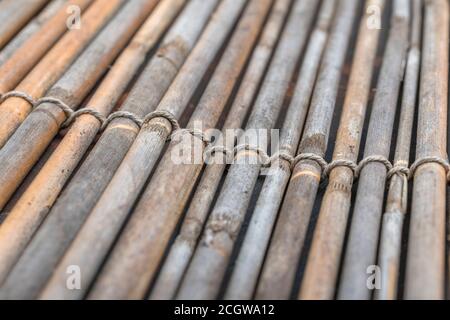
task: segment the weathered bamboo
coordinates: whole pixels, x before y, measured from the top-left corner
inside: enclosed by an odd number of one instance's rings
[[[119,118],[110,123],[93,149],[54,206],[45,221],[33,238],[16,266],[19,274],[26,275],[26,282],[33,283],[37,286],[43,286],[51,274],[50,270],[55,266],[75,236],[88,214],[92,209],[131,145],[137,134],[138,128],[134,122],[125,118]],[[196,0],[190,1],[183,13],[165,37],[160,48],[143,72],[120,110],[132,112],[140,118],[154,110],[196,42],[218,1],[210,1]],[[9,280],[12,287],[20,286],[20,276],[13,280]],[[64,233],[56,232],[64,227]],[[13,278],[14,270],[9,278]],[[31,266],[35,261],[37,265]]]
[[[261,274],[261,278],[256,291],[256,299],[263,299],[272,298],[279,299],[288,299],[294,284],[294,279],[308,224],[321,176],[321,167],[315,162],[303,160],[296,165],[289,183],[285,199],[277,221]],[[314,91],[304,133],[299,148],[299,153],[313,153],[323,157],[326,151],[331,123],[343,66],[350,41],[352,28],[360,1],[348,0],[341,0],[337,6],[336,19],[334,20]]]
[[[419,167],[415,173],[414,178],[413,196],[407,259],[405,298],[410,299],[444,299],[445,283],[445,258],[446,180],[446,171],[441,165],[434,163],[427,163]],[[446,160],[448,93],[449,31],[449,4],[447,0],[425,1],[424,32],[418,122],[416,159],[432,156],[440,157]]]
[[[195,248],[210,209],[213,200],[227,165],[222,153],[215,153],[203,173],[183,222],[181,229],[159,273],[149,299],[172,299],[175,295]],[[224,132],[228,129],[234,129],[241,128],[258,90],[273,51],[276,45],[290,7],[291,0],[277,0],[272,10],[260,39],[255,49],[235,99],[231,107],[221,131]],[[227,147],[227,142],[223,138],[214,145]],[[184,203],[177,205],[179,210],[183,209]],[[179,216],[180,210],[175,215]],[[169,165],[166,170],[169,171]],[[215,157],[223,157],[218,159]]]
[[[299,299],[333,299],[339,269],[339,265],[351,202],[351,193],[354,175],[353,171],[347,167],[342,166],[334,168],[330,173],[327,188],[323,199],[310,250],[308,257],[299,295]],[[367,21],[371,13],[366,10],[374,6],[379,7],[382,14],[386,2],[382,0],[370,0],[365,3],[365,14],[361,19],[358,36],[345,98],[333,156],[334,161],[348,160],[356,163],[358,159],[359,148],[371,86],[380,33],[380,29],[367,27]]]
[[[8,43],[0,52],[0,67],[14,54],[14,52],[18,49],[30,38],[40,31],[43,25],[45,25],[59,10],[65,3],[66,5],[66,0],[53,0],[34,18],[10,41]]]
[[[236,262],[233,271],[225,296],[226,299],[251,299],[255,289],[259,273],[270,238],[272,230],[290,175],[290,163],[283,159],[279,159],[280,163],[275,162],[271,165],[270,174],[266,177]],[[325,47],[337,0],[323,2],[316,26],[311,36],[298,78],[294,96],[288,109],[282,129],[279,149],[293,157],[297,149],[317,75],[323,51]]]
[[[90,45],[68,71],[53,87],[49,92],[51,96],[61,99],[70,105],[77,106],[93,87],[95,83],[134,33],[139,27],[154,7],[158,1],[137,0],[131,2],[127,2],[122,9]],[[58,131],[65,118],[64,112],[54,104],[45,103],[30,114],[22,125],[4,147],[0,153],[0,159],[6,155],[14,155],[9,160],[1,161],[14,171],[14,158],[24,160],[21,164],[33,163],[42,153]],[[17,250],[11,253],[5,252],[7,263],[2,262],[0,282],[4,279],[18,255]],[[17,291],[1,288],[0,294],[12,295],[16,294],[20,295],[21,288],[14,287]],[[29,290],[23,291],[27,295],[34,296],[39,288],[31,283]],[[9,255],[13,255],[12,260]]]
[[[8,239],[8,241],[0,241],[0,260],[5,266],[16,260],[18,254],[22,252],[31,237],[43,220],[56,199],[62,188],[77,166],[86,150],[94,139],[100,127],[98,120],[90,115],[82,115],[73,125],[24,193],[16,203],[0,228],[0,239]],[[163,0],[158,5],[120,56],[87,104],[103,114],[108,114],[115,105],[136,73],[144,62],[147,54],[155,45],[162,34],[184,5],[185,0]]]
[[[368,279],[371,271],[370,267],[376,265],[376,257],[385,190],[386,179],[388,170],[384,164],[379,162],[370,162],[363,167],[360,173],[357,191],[344,259],[343,268],[338,293],[338,299],[370,299],[373,290],[368,284]],[[388,159],[390,153],[393,128],[397,110],[400,89],[404,74],[406,55],[409,43],[409,0],[394,0],[393,9],[389,34],[377,85],[377,89],[372,108],[364,153],[364,157],[381,156]]]
[[[26,0],[5,0],[0,3],[0,21],[2,22],[0,25],[0,49],[4,47],[8,42],[13,37],[49,0],[36,0],[32,1]]]
[[[67,32],[20,83],[14,90],[25,92],[34,98],[38,98],[45,94],[48,89],[60,78],[86,46],[117,10],[123,4],[124,0],[98,0],[89,8],[83,16],[82,25],[84,26],[78,30],[74,29]],[[13,97],[8,99],[0,105],[2,112],[2,117],[0,117],[0,150],[2,149],[9,138],[30,112],[32,108],[29,103],[19,98]],[[6,192],[0,191],[0,209],[4,204],[6,199],[2,196],[9,197],[10,191]],[[2,90],[9,90],[8,83],[5,83]],[[4,174],[0,172],[0,177]]]
[[[155,236],[154,227],[164,220],[165,211],[155,210],[149,212],[146,204],[144,211],[141,205],[135,211],[132,219],[125,229],[100,275],[89,296],[92,299],[117,298],[143,298],[155,271],[159,261],[152,259],[153,255],[164,250],[159,243],[152,245],[152,250],[147,254],[148,240]],[[238,25],[229,45],[225,51],[223,57],[189,123],[188,127],[192,128],[195,121],[201,121],[203,127],[210,128],[216,124],[258,35],[260,27],[272,1],[252,1],[243,13],[243,17]],[[131,175],[134,184],[142,187],[151,170],[144,167],[137,171],[133,171],[138,166],[140,155],[144,150],[143,156],[154,163],[161,149],[158,139],[165,140],[169,133],[168,124],[161,119],[142,129],[135,142],[93,212],[96,217],[89,234],[89,238],[97,235],[98,222],[103,220],[104,211],[113,212],[119,223],[111,227],[113,233],[105,237],[105,246],[101,255],[105,255],[136,197],[132,194],[120,197],[118,201],[111,201],[117,198],[122,188],[118,182],[123,181],[123,177]],[[187,104],[212,60],[226,39],[247,1],[227,1],[223,2],[202,36],[201,40],[185,64],[158,108],[163,110],[172,106],[175,98],[181,108]],[[167,242],[170,225],[166,225],[167,231],[158,232],[157,238],[161,242]],[[144,222],[153,219],[147,215],[157,212],[158,224]],[[187,196],[186,189],[174,194],[170,198]],[[129,246],[129,236],[133,238],[137,236],[140,240]],[[183,180],[178,179],[178,185],[185,185],[184,180],[189,177],[182,172]],[[144,141],[150,141],[150,150],[142,148]],[[196,172],[200,171],[202,167],[189,164]],[[164,188],[164,180],[159,180],[158,188]],[[130,260],[121,258],[124,255],[137,257]],[[136,217],[145,216],[138,223],[136,228]],[[180,94],[180,83],[184,86],[184,93]],[[171,166],[170,173],[179,172]],[[180,114],[180,110],[173,110],[174,114]],[[140,175],[143,175],[144,181],[140,182]],[[140,189],[136,189],[131,192],[139,193]],[[189,183],[193,184],[196,180],[192,179]],[[173,165],[172,161],[165,163]],[[144,195],[143,199],[149,198]],[[198,63],[203,64],[202,68]],[[151,135],[152,130],[155,134]]]
[[[408,196],[408,181],[406,175],[394,175],[391,179],[389,186],[389,192],[387,196],[386,208],[383,217],[379,248],[378,263],[380,268],[381,284],[381,288],[375,291],[375,298],[385,300],[393,300],[397,299],[397,290],[399,275],[404,216],[407,212]],[[420,67],[420,56],[422,0],[415,0],[412,4],[412,28],[410,36],[410,44],[403,88],[403,94],[399,126],[397,137],[394,165],[401,166],[409,166],[412,132],[417,98]]]
[[[215,298],[218,293],[234,244],[250,200],[251,195],[261,168],[261,163],[247,164],[239,162],[231,166],[219,197],[209,217],[198,246],[194,254],[178,293],[177,298],[184,299],[206,299]],[[295,66],[306,42],[318,3],[314,1],[296,1],[284,30],[261,89],[246,127],[248,129],[258,129],[269,130],[273,127],[278,116],[289,84],[294,72]],[[236,156],[248,155],[255,157],[257,153],[248,151],[244,151]]]
[[[75,5],[84,11],[92,2],[92,0],[70,0],[43,26],[39,32],[35,34],[29,39],[14,53],[10,59],[0,66],[0,92],[5,93],[15,87],[40,60],[60,37],[66,32],[67,28],[66,24],[67,16],[66,8],[71,5]]]

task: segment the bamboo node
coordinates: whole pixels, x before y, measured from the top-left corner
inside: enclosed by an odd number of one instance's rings
[[[163,118],[170,122],[172,129],[173,132],[180,130],[181,128],[176,118],[171,112],[164,110],[159,110],[151,112],[150,113],[146,115],[142,121],[142,126],[148,123],[153,119],[158,118]]]

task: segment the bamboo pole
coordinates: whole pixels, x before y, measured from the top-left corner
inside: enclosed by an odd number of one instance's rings
[[[0,67],[13,55],[15,51],[23,45],[26,41],[39,32],[44,25],[55,15],[64,4],[66,4],[66,0],[53,0],[34,18],[0,51]]]
[[[446,174],[445,170],[441,165],[434,163],[428,163],[420,166],[416,171],[414,177],[413,197],[408,246],[405,295],[405,299],[443,299],[445,288],[445,222]],[[416,159],[432,156],[436,156],[447,160],[446,144],[447,140],[448,80],[449,42],[449,1],[438,1],[425,1],[423,51],[422,60],[417,137]]]
[[[207,88],[188,125],[192,128],[192,121],[201,121],[203,126],[209,128],[215,125],[250,52],[271,1],[256,1],[252,0],[246,10],[228,47]],[[109,186],[93,211],[96,219],[89,234],[94,236],[105,211],[113,214],[120,222],[110,228],[115,232],[109,235],[102,253],[103,258],[136,198],[134,194],[141,190],[132,188],[131,194],[117,198],[124,185],[119,185],[124,176],[132,176],[135,185],[142,187],[152,168],[146,168],[139,165],[140,157],[145,157],[152,167],[161,150],[160,145],[168,136],[168,123],[161,120],[151,121],[148,126],[144,126]],[[111,256],[88,297],[92,299],[117,298],[143,298],[159,261],[148,260],[145,250],[147,242],[145,238],[130,247],[127,238],[130,229],[126,228],[120,239]],[[203,34],[201,40],[183,67],[169,90],[158,107],[161,110],[172,107],[175,99],[181,108],[188,103],[205,72],[233,27],[247,1],[224,1]],[[141,233],[142,227],[146,230],[143,232],[152,238],[153,224],[139,224],[137,231],[132,222],[131,237],[135,237],[136,232]],[[120,262],[114,261],[123,254],[136,256],[132,261],[119,258]],[[155,253],[164,250],[156,245],[151,251]],[[160,233],[158,238],[163,242],[168,235]],[[144,141],[149,141],[150,149],[142,148]],[[158,221],[163,219],[162,212],[157,211],[159,216]],[[181,110],[172,110],[174,114],[181,114]],[[184,92],[180,92],[180,83],[184,88]],[[142,271],[128,273],[130,269]],[[142,170],[135,171],[139,166]],[[139,212],[138,208],[133,217]],[[181,192],[175,196],[181,196]]]
[[[0,239],[7,239],[7,241],[0,240],[0,263],[3,267],[0,271],[12,264],[23,250],[43,220],[56,199],[62,188],[73,172],[87,149],[94,139],[100,127],[98,120],[90,115],[82,115],[71,128],[20,198],[0,227]],[[147,54],[156,44],[162,34],[186,2],[185,0],[163,0],[158,5],[119,57],[88,103],[104,115],[108,114],[116,104],[135,74],[143,64]]]
[[[249,203],[251,194],[261,169],[261,165],[238,162],[231,166],[218,199],[208,219],[202,236],[181,284],[177,299],[208,299],[215,298],[218,293],[231,253],[237,235]],[[293,75],[295,66],[306,42],[318,3],[314,1],[296,1],[291,12],[261,89],[246,127],[248,129],[256,129],[270,130],[278,117],[288,86]],[[242,151],[237,157],[247,155],[256,157],[257,153]]]
[[[59,9],[57,13],[46,23],[42,26],[41,30],[28,39],[21,47],[17,49],[10,59],[0,66],[0,92],[5,93],[14,88],[41,59],[53,45],[67,30],[66,22],[68,15],[66,11],[68,6],[75,5],[84,11],[92,2],[92,0],[69,0],[66,5]]]
[[[256,299],[274,298],[278,299],[289,298],[294,282],[295,275],[309,219],[315,199],[321,175],[321,168],[317,163],[307,160],[302,160],[295,166],[271,241],[256,292]],[[359,1],[345,0],[339,2],[329,38],[313,95],[307,121],[299,149],[299,153],[313,153],[323,157],[327,147],[328,138],[339,86],[341,74],[350,40],[352,28],[356,16]]]
[[[56,202],[43,224],[39,229],[16,265],[17,273],[13,270],[8,279],[11,287],[23,286],[23,283],[39,287],[43,286],[51,274],[50,270],[55,266],[73,239],[89,213],[92,209],[131,145],[137,134],[138,128],[134,122],[125,118],[119,118],[111,122],[91,152]],[[131,112],[140,117],[154,110],[195,44],[218,1],[210,1],[197,0],[191,1],[166,36],[157,52],[140,76],[124,104],[120,110]],[[28,294],[24,289],[22,296]],[[65,232],[58,233],[63,227]]]
[[[407,176],[394,175],[391,179],[388,192],[385,212],[383,216],[378,259],[381,275],[381,288],[375,292],[375,298],[382,300],[396,300],[398,295],[397,290],[399,276],[402,238],[404,217],[407,212],[408,196]],[[404,82],[402,103],[395,155],[394,164],[409,167],[411,139],[417,98],[420,67],[420,57],[422,0],[415,0],[412,4],[412,28],[410,36],[410,44]]]
[[[251,299],[255,289],[259,273],[270,238],[272,230],[290,175],[290,163],[286,160],[280,159],[280,163],[272,163],[270,170],[270,174],[266,177],[242,245],[234,267],[232,275],[225,294],[225,299]],[[292,158],[297,149],[317,75],[322,55],[327,41],[329,29],[333,16],[337,1],[333,0],[324,2],[320,11],[319,17],[309,42],[298,78],[294,96],[291,102],[284,121],[280,143],[280,149],[288,153]]]
[[[0,21],[2,22],[0,25],[0,49],[4,47],[25,24],[49,1],[47,0],[36,0],[32,1],[26,0],[5,0],[0,3]]]
[[[18,85],[14,90],[25,92],[34,98],[38,98],[45,94],[50,87],[58,80],[97,33],[120,7],[124,2],[124,0],[99,0],[87,10],[83,17],[82,23],[83,27],[79,30],[75,29],[67,32]],[[31,111],[31,107],[29,103],[20,98],[12,97],[3,102],[0,106],[2,113],[2,117],[0,117],[0,151],[2,149],[9,138]],[[0,207],[3,207],[5,199],[0,196]],[[7,82],[2,90],[10,90]],[[4,194],[8,195],[9,191]]]
[[[340,260],[351,202],[351,193],[354,175],[353,171],[349,167],[340,166],[333,169],[330,173],[326,191],[322,202],[309,253],[299,295],[299,299],[333,299],[335,294],[335,288],[338,275]],[[385,0],[370,0],[365,3],[365,14],[361,19],[358,36],[345,98],[332,161],[348,160],[357,163],[360,144],[371,86],[380,33],[380,29],[367,27],[367,22],[371,13],[366,10],[374,6],[379,7],[382,13],[386,4]]]
[[[370,162],[363,167],[359,176],[358,186],[344,259],[343,268],[338,293],[338,299],[370,299],[372,292],[371,288],[367,285],[370,267],[375,265],[378,241],[387,174],[388,170],[385,165],[379,162]],[[391,18],[390,30],[377,85],[377,89],[372,108],[364,153],[364,157],[381,156],[388,159],[390,154],[392,134],[397,110],[400,88],[404,75],[407,49],[409,44],[409,14],[410,9],[408,0],[394,0],[393,5],[393,14]]]
[[[64,76],[55,85],[50,91],[51,96],[65,100],[69,105],[77,106],[91,89],[95,83],[152,10],[158,1],[137,0],[131,2],[127,2],[123,8],[91,44]],[[36,111],[32,112],[23,124],[8,142],[0,155],[0,160],[3,155],[13,154],[12,159],[16,157],[20,159],[25,158],[23,152],[32,159],[24,159],[31,162],[40,156],[57,132],[65,117],[64,112],[54,104],[44,102]],[[18,257],[17,252],[13,252],[14,259],[7,258],[8,264],[2,262],[1,282],[6,276],[14,261]],[[16,287],[17,291],[0,289],[0,295],[21,294],[21,289]],[[30,283],[31,289],[22,291],[25,295],[34,295],[39,288]],[[14,164],[8,164],[13,168]],[[34,141],[39,141],[38,145]]]
[[[215,153],[205,170],[197,187],[179,233],[165,261],[150,295],[150,299],[160,300],[173,298],[185,272],[193,253],[210,209],[212,203],[227,165],[223,154]],[[222,128],[222,132],[231,129],[241,128],[248,112],[255,97],[280,34],[291,4],[291,0],[277,0],[275,3],[259,41],[255,48],[241,84]],[[226,147],[227,143],[223,137],[214,145]],[[178,210],[184,208],[184,203],[178,205]],[[175,217],[179,216],[181,212],[177,211]],[[168,165],[166,170],[170,170]],[[188,187],[180,186],[184,189]]]

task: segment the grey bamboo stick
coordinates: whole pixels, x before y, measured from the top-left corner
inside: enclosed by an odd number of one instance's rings
[[[79,104],[109,65],[152,10],[158,1],[139,0],[126,3],[122,9],[102,31],[67,72],[52,88],[49,93],[52,97],[56,97],[75,107]],[[5,172],[11,172],[17,174],[16,170],[29,170],[46,148],[58,131],[61,124],[65,119],[65,114],[59,107],[50,103],[44,103],[29,115],[25,121],[0,152],[0,158],[5,165]],[[19,293],[26,286],[21,280],[21,285],[13,288],[18,291],[0,288],[0,297],[4,294],[8,297]],[[30,287],[22,292],[25,296],[34,296],[39,288],[31,280]],[[3,281],[13,263],[8,257],[9,264],[2,264],[2,269],[0,281]],[[34,281],[38,282],[43,280],[37,277]],[[24,165],[25,169],[20,167]],[[15,255],[17,259],[17,251]]]
[[[218,199],[209,217],[199,243],[180,287],[177,298],[182,299],[211,299],[216,298],[238,233],[249,204],[250,198],[261,168],[258,162],[238,163],[231,166]],[[294,69],[308,37],[310,29],[318,3],[314,1],[296,1],[291,12],[261,89],[245,129],[260,129],[268,131],[273,127],[278,116],[289,84],[293,75]],[[245,154],[255,159],[258,153],[243,151],[236,156],[243,158]],[[240,139],[239,143],[244,142]]]
[[[384,199],[387,174],[387,169],[385,165],[379,162],[371,162],[364,166],[360,173],[354,209],[350,226],[349,235],[345,254],[342,274],[338,294],[338,299],[370,299],[372,290],[368,284],[368,278],[370,274],[370,267],[375,265],[382,211],[382,207]],[[390,152],[392,135],[399,97],[400,86],[404,76],[407,49],[409,44],[409,0],[394,0],[393,12],[390,29],[371,114],[364,153],[364,157],[375,156],[382,156],[388,159]]]
[[[0,274],[15,261],[43,220],[56,199],[65,183],[69,178],[80,161],[84,153],[94,139],[100,127],[99,121],[90,115],[84,115],[79,118],[70,129],[12,209],[0,228]],[[154,46],[171,21],[184,4],[186,0],[163,0],[158,5],[119,57],[94,94],[87,104],[106,116],[116,104],[137,71],[144,62],[147,54]]]
[[[205,169],[185,217],[180,231],[165,261],[150,295],[150,299],[173,299],[193,253],[214,197],[227,165],[226,160],[221,153],[215,153]],[[267,66],[283,26],[292,0],[277,0],[274,5],[258,44],[255,49],[250,62],[235,99],[223,126],[222,131],[241,128],[262,80]],[[229,142],[222,138],[214,145],[227,147]]]
[[[321,167],[315,162],[305,160],[300,162],[295,166],[271,241],[256,292],[256,299],[288,299],[293,288],[296,269],[300,256],[308,224],[321,176]],[[312,99],[309,113],[299,149],[299,153],[313,153],[323,157],[327,147],[328,139],[342,71],[350,40],[353,25],[360,1],[344,0],[339,2],[336,13],[336,18],[333,22],[330,35],[320,69]]]
[[[405,299],[443,299],[445,288],[445,258],[446,232],[445,228],[446,210],[446,171],[441,165],[434,163],[428,163],[420,166],[415,173],[407,258]],[[417,137],[416,159],[433,156],[447,159],[447,132],[449,45],[449,1],[435,0],[437,1],[425,1],[424,26],[424,36],[423,41]]]
[[[89,298],[93,299],[118,298],[143,298],[147,290],[159,260],[148,259],[147,240],[152,238],[155,228],[165,217],[165,212],[154,208],[149,213],[147,204],[144,213],[139,205],[122,234],[91,292]],[[244,12],[230,43],[203,96],[188,124],[188,128],[193,128],[193,122],[199,121],[207,128],[213,127],[217,122],[237,78],[246,61],[270,5],[271,1],[252,1]],[[187,104],[209,65],[229,34],[247,2],[223,1],[214,18],[204,33],[201,41],[179,74],[158,108],[162,110],[173,106],[173,100],[178,101],[180,109]],[[152,168],[147,171],[129,171],[130,167],[139,167],[138,155],[144,153],[145,158],[157,158],[161,150],[159,146],[167,138],[169,131],[168,124],[160,120],[151,122],[148,127],[143,127],[137,139],[138,144],[132,147],[123,162],[127,167],[120,167],[114,179],[124,174],[133,176],[133,180],[139,181],[141,176],[146,179]],[[121,188],[119,183],[122,178],[109,185],[94,211],[97,217],[101,214],[106,205],[113,210],[119,222],[113,229],[118,230],[133,202],[129,203],[123,201],[135,201],[135,195],[131,194],[116,201],[112,205],[107,204]],[[152,130],[161,141],[153,139],[156,143],[149,144],[157,147],[152,155],[141,147],[146,135],[151,137]],[[152,218],[147,215],[158,211],[158,223],[142,223]],[[155,255],[164,250],[161,244],[152,245],[151,255]],[[167,231],[158,232],[159,241],[164,242],[171,225],[166,225]],[[140,241],[136,241],[130,246],[129,238],[135,238],[136,234]],[[164,182],[159,182],[158,187],[169,191],[173,188],[164,189]],[[182,191],[172,196],[172,200],[187,191]],[[114,238],[112,233],[112,238],[105,243],[107,249]],[[194,166],[195,162],[191,166],[197,171],[201,170],[201,166]],[[172,113],[179,115],[181,110],[172,109]],[[145,215],[137,224],[134,218]],[[177,184],[183,186],[184,179],[178,179]],[[130,261],[122,256],[135,256]],[[180,85],[184,86],[184,92],[180,93]],[[176,172],[172,166],[170,172]],[[158,198],[159,202],[165,196]],[[187,177],[186,173],[180,176]],[[108,251],[104,250],[103,256]],[[167,164],[173,165],[173,161]],[[141,200],[146,198],[145,194]]]
[[[342,250],[351,202],[351,193],[354,175],[353,171],[349,167],[340,166],[333,169],[329,174],[329,179],[317,221],[299,295],[299,299],[333,299],[334,297]],[[333,156],[334,161],[348,160],[357,163],[360,143],[375,65],[375,61],[380,35],[380,29],[374,28],[368,28],[367,23],[371,13],[367,9],[375,6],[380,8],[380,13],[384,11],[386,0],[370,0],[365,2],[365,14],[361,19],[358,36],[345,98]]]
[[[272,230],[290,175],[290,164],[285,160],[279,159],[280,163],[272,163],[270,174],[266,177],[241,248],[225,295],[225,299],[251,299],[255,289],[259,273],[270,238]],[[298,78],[294,96],[288,109],[282,129],[280,144],[280,149],[293,157],[297,149],[320,64],[321,57],[328,38],[329,27],[333,19],[336,0],[331,0],[323,3],[316,26],[311,36]]]
[[[382,300],[393,300],[397,299],[398,291],[397,289],[399,277],[402,238],[404,217],[407,212],[408,196],[408,179],[406,175],[394,175],[390,181],[385,212],[383,216],[378,259],[381,275],[381,288],[375,292],[375,298]],[[418,86],[420,70],[420,56],[422,0],[414,0],[412,3],[412,28],[410,37],[411,41],[408,56],[403,89],[403,94],[400,118],[395,154],[394,165],[409,167],[411,139],[418,91]]]
[[[30,38],[41,29],[42,26],[56,14],[61,7],[65,4],[67,0],[53,0],[34,18],[0,51],[0,67],[13,55],[15,51],[19,48]]]
[[[36,0],[32,1],[26,0],[5,0],[0,3],[0,21],[2,21],[0,28],[0,49],[4,47],[27,22],[49,1],[47,0]]]

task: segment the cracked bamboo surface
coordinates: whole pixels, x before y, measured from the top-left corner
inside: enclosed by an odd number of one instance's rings
[[[299,299],[333,299],[339,269],[339,265],[346,229],[348,216],[351,204],[351,193],[354,175],[351,169],[344,167],[338,167],[331,171],[325,194],[321,204],[319,215],[314,234],[299,295]],[[333,160],[348,160],[357,161],[371,85],[372,78],[375,67],[374,65],[379,41],[380,29],[368,28],[367,23],[368,14],[367,10],[365,16],[361,19],[358,36],[345,98],[333,156]],[[386,1],[378,0],[370,0],[365,3],[366,8],[375,5],[383,9]]]
[[[263,267],[255,295],[257,299],[288,299],[293,287],[296,267],[298,263],[303,245],[307,227],[321,177],[321,170],[317,163],[309,161],[301,161],[294,168],[279,215]],[[342,70],[350,41],[351,31],[357,12],[359,1],[344,0],[339,2],[336,11],[336,18],[333,22],[330,35],[320,69],[303,135],[299,147],[299,152],[309,152],[324,156],[326,150],[335,103]]]
[[[443,167],[433,162],[419,167],[415,173],[412,200],[411,217],[407,252],[405,299],[443,299],[445,292],[446,200],[446,173]],[[449,1],[437,1],[425,1],[421,73],[418,118],[416,153],[416,158],[435,156],[447,159],[447,122],[448,100],[449,22]]]
[[[7,255],[14,256],[21,252],[46,215],[53,204],[65,183],[73,172],[86,150],[94,139],[100,127],[100,122],[90,115],[83,115],[76,121],[29,186],[12,209],[3,223],[0,227],[0,239],[8,239],[8,241],[1,241],[0,260],[6,265]],[[161,35],[184,5],[186,0],[165,0],[160,2],[114,64],[109,72],[87,104],[95,107],[97,111],[108,114],[116,104],[140,66],[144,63],[147,54],[155,45]]]
[[[382,163],[373,162],[367,164],[362,170],[359,177],[357,192],[344,257],[341,279],[338,292],[338,299],[370,299],[372,292],[367,284],[367,269],[376,264],[376,257],[384,198],[387,173],[387,169]],[[372,108],[364,152],[364,157],[376,155],[389,159],[391,144],[401,85],[404,75],[407,49],[409,45],[409,21],[410,9],[408,0],[395,0],[393,4],[393,11],[391,19],[391,25],[377,86],[376,92]]]

